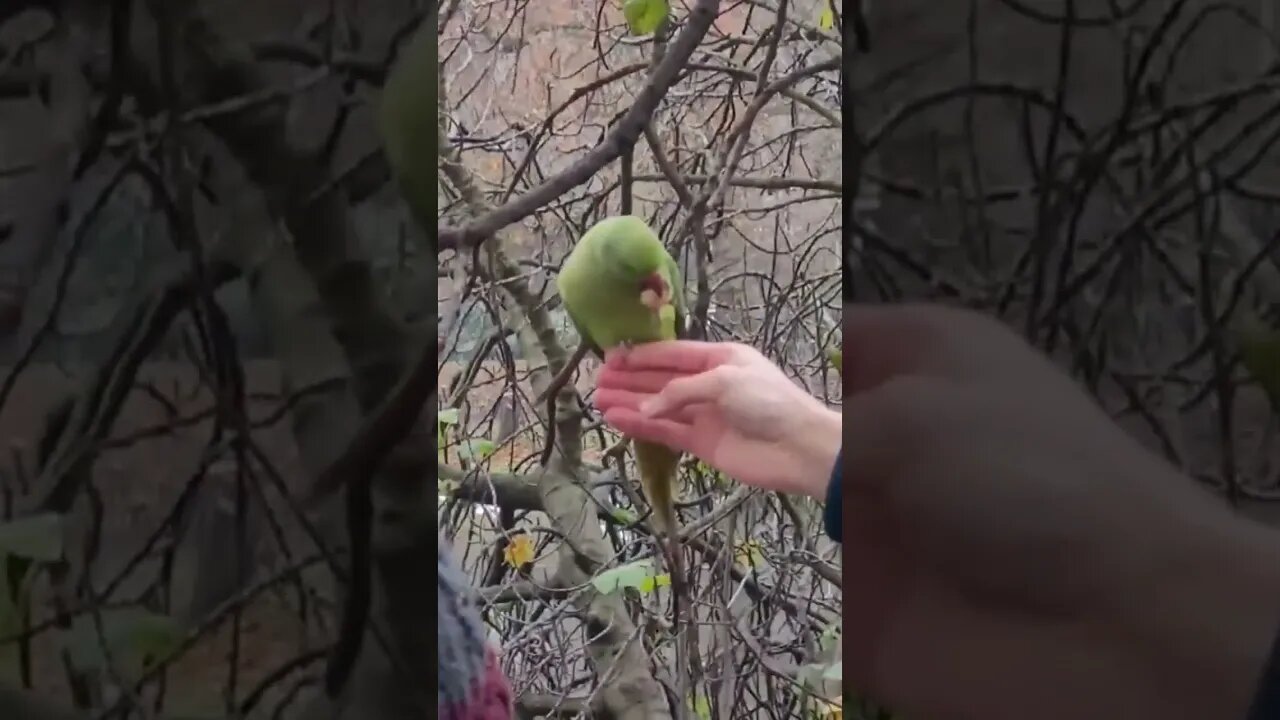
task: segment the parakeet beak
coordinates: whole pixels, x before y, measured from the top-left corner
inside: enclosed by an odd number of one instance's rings
[[[663,303],[659,294],[651,289],[647,288],[640,293],[640,300],[642,304],[653,312],[657,312]]]
[[[655,273],[646,277],[641,286],[640,301],[644,306],[656,313],[662,306],[671,303],[671,292],[669,286],[661,276]]]

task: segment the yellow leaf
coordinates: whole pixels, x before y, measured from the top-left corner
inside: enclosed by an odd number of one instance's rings
[[[535,555],[535,546],[531,537],[523,532],[511,538],[510,542],[504,550],[504,560],[509,567],[518,568],[532,561]]]
[[[834,29],[835,23],[835,16],[832,4],[835,0],[826,0],[818,21],[819,27],[824,30],[830,30]]]
[[[753,539],[747,539],[738,545],[735,549],[735,561],[739,564],[749,567],[757,567],[765,564],[765,560],[762,547],[760,543]]]

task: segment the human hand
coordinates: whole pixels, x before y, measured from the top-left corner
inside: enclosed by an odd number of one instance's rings
[[[1106,717],[1143,718],[1242,718],[1280,619],[1280,548],[1274,533],[1242,522],[1126,434],[1066,376],[1006,328],[977,314],[931,306],[846,306],[844,311],[845,469],[843,535],[845,682],[910,717],[982,719]]]
[[[741,482],[767,489],[823,497],[841,441],[840,413],[829,409],[790,380],[779,368],[753,348],[742,344],[677,341],[646,344],[610,353],[598,379],[594,401],[608,423],[629,436],[666,445],[691,454]]]

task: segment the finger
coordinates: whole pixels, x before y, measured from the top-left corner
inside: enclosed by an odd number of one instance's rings
[[[643,343],[622,352],[615,352],[606,356],[606,367],[622,370],[663,370],[681,373],[699,373],[722,363],[731,355],[732,348],[726,344],[687,340]]]
[[[606,366],[599,374],[596,381],[598,388],[606,388],[626,390],[647,393],[657,393],[673,380],[685,375],[667,371],[641,370],[622,370]]]
[[[723,394],[731,367],[720,366],[699,374],[675,379],[669,383],[656,395],[642,403],[640,411],[646,415],[655,416],[669,414],[694,403],[715,403]]]
[[[654,396],[650,393],[639,393],[626,390],[606,388],[598,388],[592,399],[593,404],[602,412],[606,412],[613,408],[618,407],[629,409],[638,412],[641,403]]]
[[[623,434],[639,440],[660,443],[689,454],[698,454],[695,440],[696,432],[692,425],[664,418],[657,418],[643,415],[629,408],[617,407],[604,414],[605,421]]]
[[[614,389],[598,389],[592,399],[597,409],[604,413],[616,408],[626,409],[639,413],[639,407],[646,400],[654,396],[650,393],[640,393]],[[702,404],[692,404],[664,416],[668,419],[672,419],[684,423],[692,423],[698,417],[698,413],[710,407]]]

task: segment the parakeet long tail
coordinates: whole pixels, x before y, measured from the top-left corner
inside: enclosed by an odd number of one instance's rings
[[[680,457],[679,453],[663,445],[635,440],[633,444],[642,485],[654,514],[655,528],[664,536],[671,537],[676,528],[674,509],[673,485]]]
[[[687,608],[684,567],[679,545],[678,528],[675,512],[674,482],[681,454],[663,445],[638,441],[633,442],[639,472],[646,497],[653,510],[653,523],[659,537],[659,546],[663,551],[672,589],[676,659],[677,699],[682,702],[685,695],[683,685],[684,679],[691,676],[684,645],[679,631],[685,623]],[[684,716],[683,707],[679,707],[680,717]],[[690,642],[697,642],[689,635]]]

